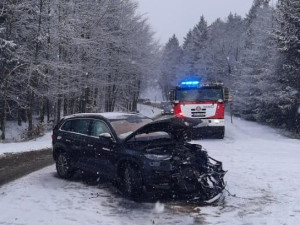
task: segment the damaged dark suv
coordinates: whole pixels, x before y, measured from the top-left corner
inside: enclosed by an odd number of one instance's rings
[[[87,171],[109,179],[121,184],[125,193],[129,196],[134,197],[145,191],[169,191],[180,193],[197,195],[201,200],[206,201],[219,195],[225,187],[223,179],[225,172],[222,168],[222,163],[209,157],[206,151],[199,145],[188,143],[189,137],[189,124],[178,118],[170,118],[158,121],[154,121],[140,114],[120,113],[98,113],[96,114],[77,114],[63,118],[56,126],[53,131],[53,155],[56,165],[58,175],[63,178],[70,178],[76,170]]]

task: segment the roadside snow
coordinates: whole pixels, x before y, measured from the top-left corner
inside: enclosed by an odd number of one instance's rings
[[[9,143],[0,143],[0,157],[5,153],[12,153],[25,152],[39,150],[47,148],[51,148],[51,136],[52,132],[47,132],[45,135],[39,138],[29,141],[25,142]]]
[[[200,215],[205,215],[206,221],[212,224],[229,224],[233,225],[237,224],[291,224],[298,225],[300,218],[300,166],[299,162],[300,156],[300,140],[292,139],[280,135],[274,129],[254,123],[234,118],[234,123],[226,122],[226,132],[224,140],[212,140],[193,141],[203,145],[211,156],[223,162],[223,166],[228,172],[225,177],[227,184],[227,188],[233,196],[227,196],[225,202],[219,206],[215,207],[205,207],[201,208]]]
[[[17,141],[21,140],[22,135],[26,130],[28,127],[29,126],[25,123],[21,123],[23,124],[20,126],[18,125],[17,121],[7,121],[6,126],[6,140],[10,140]],[[1,134],[1,130],[0,132]]]
[[[161,109],[148,105],[140,104],[138,104],[137,109],[139,112],[146,116],[150,118],[153,118],[161,114]]]

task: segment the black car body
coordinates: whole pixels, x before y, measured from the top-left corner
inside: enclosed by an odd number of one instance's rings
[[[170,190],[182,193],[194,193],[200,195],[201,199],[206,200],[213,198],[223,190],[225,185],[223,179],[225,172],[222,168],[222,163],[213,159],[208,156],[206,151],[203,150],[201,145],[191,144],[187,142],[189,139],[189,124],[177,118],[171,118],[153,122],[150,119],[139,114],[119,113],[102,113],[100,114],[79,114],[70,116],[61,120],[53,130],[53,155],[59,176],[63,178],[69,178],[73,173],[75,169],[91,172],[119,182],[124,185],[124,190],[128,195],[132,196],[140,194],[145,189],[150,191],[157,190]]]

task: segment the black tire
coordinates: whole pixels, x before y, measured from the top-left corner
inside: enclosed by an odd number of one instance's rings
[[[217,132],[216,137],[216,138],[220,139],[224,139],[225,133],[225,127],[220,127]]]
[[[141,172],[140,171],[137,166],[133,166],[129,164],[128,163],[125,167],[125,168],[123,176],[123,187],[125,195],[131,198],[135,198],[141,194],[143,189],[143,185]]]
[[[57,173],[59,176],[60,177],[66,179],[71,177],[74,173],[74,167],[73,169],[70,162],[70,158],[67,153],[63,152],[62,152],[58,154],[56,162],[56,167]]]

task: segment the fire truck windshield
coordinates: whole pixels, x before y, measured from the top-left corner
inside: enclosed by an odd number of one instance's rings
[[[223,99],[223,93],[222,88],[214,87],[203,87],[195,89],[178,88],[176,91],[176,100],[178,100],[181,102],[187,102],[204,101],[208,100],[209,101],[216,101],[220,99],[224,100]]]

